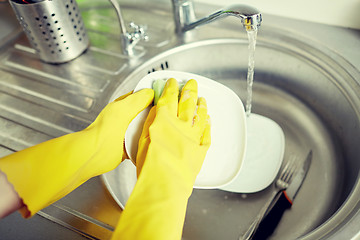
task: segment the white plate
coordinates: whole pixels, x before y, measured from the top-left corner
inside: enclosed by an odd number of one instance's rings
[[[247,146],[245,158],[240,172],[234,180],[227,185],[220,188],[220,189],[232,192],[245,193],[253,193],[264,189],[270,185],[274,180],[279,170],[282,163],[285,149],[285,139],[283,131],[279,125],[274,121],[266,117],[257,114],[251,113],[247,120]]]
[[[111,171],[105,173],[101,175],[102,178],[109,192],[122,209],[124,209],[125,205],[131,194],[134,188],[137,181],[136,167],[130,159],[126,159],[120,163],[118,167]]]
[[[175,71],[160,71],[149,74],[141,79],[134,91],[137,91],[146,88],[152,88],[152,84],[154,80],[161,79],[175,78],[179,81],[187,81],[194,78],[198,84],[198,96],[206,99],[208,107],[208,113],[211,119],[211,145],[208,151],[202,167],[196,179],[194,187],[207,189],[218,188],[225,185],[234,179],[239,172],[245,155],[246,143],[246,124],[244,108],[242,103],[238,96],[231,90],[223,85],[210,79],[195,74]],[[138,141],[141,133],[143,124],[150,108],[149,107],[138,115],[129,126],[125,136],[125,146],[128,154],[131,159],[136,159]]]

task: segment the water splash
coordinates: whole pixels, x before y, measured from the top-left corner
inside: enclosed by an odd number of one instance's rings
[[[248,49],[249,49],[248,63],[247,82],[247,89],[246,110],[246,116],[249,117],[251,113],[252,103],[252,89],[254,77],[255,54],[255,50],[257,33],[257,29],[253,30],[249,30],[247,31],[249,43]]]

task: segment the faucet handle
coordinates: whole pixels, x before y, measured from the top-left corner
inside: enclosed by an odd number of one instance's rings
[[[137,55],[136,51],[134,51],[134,48],[139,41],[142,40],[148,41],[149,38],[146,32],[147,27],[143,25],[138,25],[133,22],[130,22],[129,27],[133,30],[131,31],[126,31],[125,33],[121,34],[121,38],[123,50],[124,55],[129,56],[133,56]]]
[[[132,44],[135,41],[134,45],[135,44],[139,41],[142,40],[148,41],[149,39],[148,35],[146,34],[147,26],[145,25],[138,25],[133,22],[130,22],[129,27],[134,30],[130,32],[128,32],[129,39]]]
[[[147,27],[138,25],[132,22],[129,25],[129,27],[134,30],[132,32],[128,32],[125,26],[124,21],[124,20],[121,13],[120,6],[117,0],[110,0],[110,2],[116,11],[116,13],[118,17],[120,28],[120,37],[122,49],[123,54],[130,57],[136,55],[135,51],[134,50],[135,45],[141,40],[143,40],[147,41],[148,37],[145,31]]]

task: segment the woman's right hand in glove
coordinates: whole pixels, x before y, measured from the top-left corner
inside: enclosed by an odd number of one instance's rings
[[[198,98],[197,84],[196,80],[189,80],[182,90],[179,101],[179,88],[176,79],[169,79],[166,84],[163,93],[156,106],[152,108],[144,125],[143,131],[139,141],[138,153],[136,161],[138,172],[138,181],[126,205],[112,239],[181,239],[182,230],[184,222],[188,198],[190,197],[196,177],[200,170],[211,142],[210,133],[210,119],[207,113],[207,106],[204,98]]]

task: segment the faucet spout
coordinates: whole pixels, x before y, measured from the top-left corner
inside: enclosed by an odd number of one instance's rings
[[[229,16],[233,16],[237,17],[241,20],[242,24],[247,31],[256,30],[260,27],[262,20],[262,16],[260,12],[256,8],[246,5],[239,4],[233,5],[228,6],[209,15],[196,21],[193,6],[191,0],[172,0],[173,4],[174,18],[175,20],[176,30],[178,33],[182,33],[188,31],[201,25],[203,25],[218,19]]]

